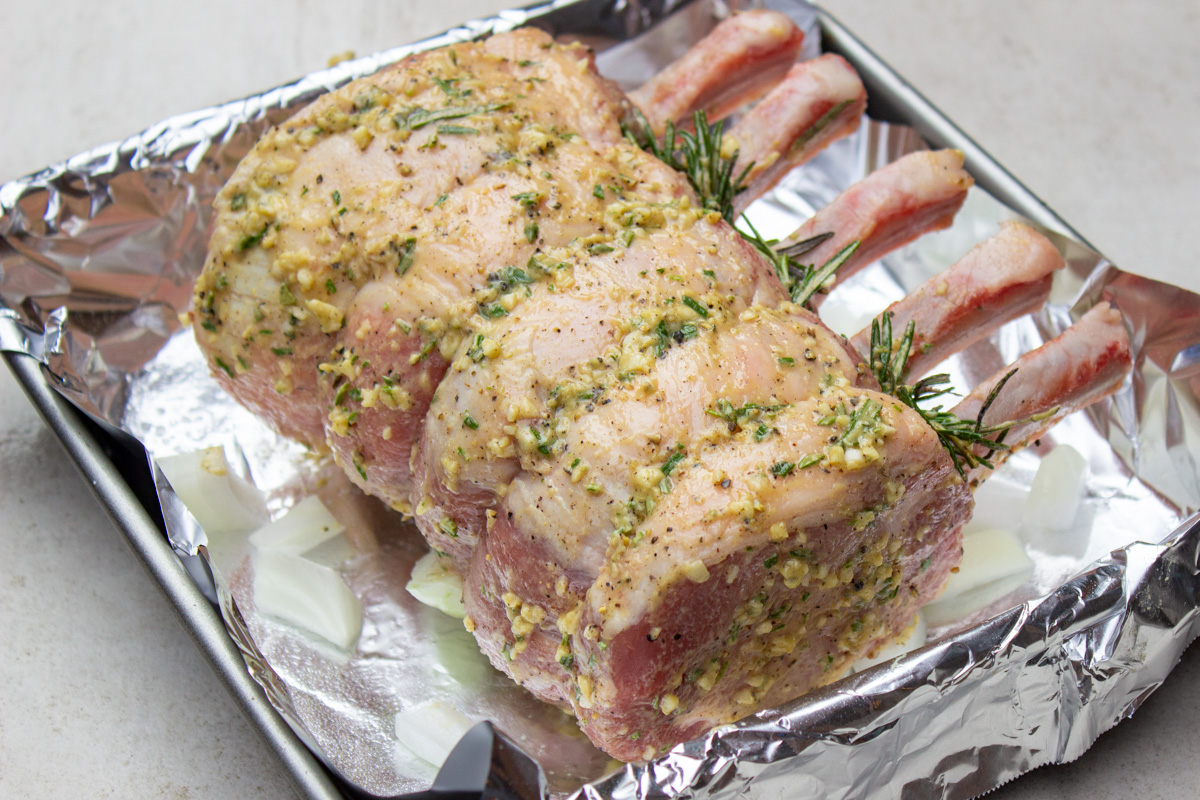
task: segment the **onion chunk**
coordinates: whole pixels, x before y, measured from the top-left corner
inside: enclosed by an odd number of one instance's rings
[[[401,744],[423,760],[440,767],[461,738],[475,724],[453,706],[440,700],[427,700],[398,712],[395,717],[395,735]]]
[[[465,611],[462,600],[463,584],[461,576],[449,567],[445,559],[433,551],[423,556],[414,564],[410,579],[405,589],[420,602],[459,619],[465,618]]]
[[[360,602],[336,570],[287,552],[271,550],[260,550],[255,554],[254,602],[259,612],[279,619],[321,637],[342,649],[349,649],[357,640],[361,632],[363,610]]]
[[[1025,525],[1045,530],[1060,531],[1068,530],[1074,525],[1084,493],[1088,472],[1087,460],[1073,447],[1061,444],[1043,457],[1033,480],[1022,518]]]
[[[256,529],[269,519],[262,496],[254,486],[237,475],[230,467],[222,447],[216,446],[183,454],[156,459],[156,463],[175,493],[211,541],[233,534],[245,534]]]
[[[963,556],[958,572],[951,574],[941,596],[921,609],[928,625],[936,627],[967,617],[1014,590],[1032,575],[1034,565],[1019,539],[1011,532],[1003,530],[985,529],[972,531],[963,537]]]
[[[250,536],[250,542],[260,549],[268,549],[298,555],[303,555],[343,533],[344,527],[337,521],[318,497],[310,496],[300,501],[282,517],[260,528]]]

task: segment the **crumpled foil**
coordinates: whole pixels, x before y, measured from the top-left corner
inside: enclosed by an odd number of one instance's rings
[[[1036,445],[1013,456],[980,491],[977,518],[1014,529],[1010,511],[1026,495],[1042,455],[1059,443],[1071,444],[1087,457],[1090,471],[1079,519],[1070,531],[1047,531],[1025,521],[1014,530],[1037,566],[1028,582],[969,617],[931,631],[925,648],[684,744],[650,763],[621,766],[594,749],[562,712],[536,703],[488,665],[457,621],[418,604],[402,588],[425,545],[411,525],[354,489],[335,467],[282,440],[215,386],[190,334],[178,321],[203,260],[212,197],[259,135],[315,96],[413,52],[531,23],[595,45],[602,73],[632,87],[685,50],[730,10],[751,3],[587,0],[549,3],[465,25],[427,41],[339,65],[257,96],[170,119],[139,134],[0,187],[0,349],[37,357],[52,385],[92,417],[137,436],[153,458],[222,444],[238,469],[265,493],[273,517],[315,492],[343,523],[357,554],[342,571],[364,606],[364,631],[353,654],[343,653],[255,611],[247,543],[209,540],[156,469],[156,481],[173,548],[220,609],[252,672],[280,713],[317,754],[352,785],[381,796],[428,786],[434,769],[395,741],[394,714],[431,697],[474,719],[490,719],[543,767],[551,793],[576,797],[973,797],[1041,764],[1072,760],[1154,691],[1197,632],[1200,541],[1200,463],[1200,296],[1119,271],[1098,254],[1058,233],[1049,232],[1069,260],[1044,310],[1008,325],[946,365],[958,386],[967,387],[1053,336],[1103,297],[1125,314],[1136,356],[1135,373],[1115,396],[1067,419]],[[952,229],[922,239],[856,276],[822,310],[851,326],[953,261],[1014,213],[976,187]],[[866,120],[859,133],[832,146],[748,212],[765,235],[784,235],[849,183],[923,144],[909,128]],[[819,41],[814,10],[800,0],[775,1],[808,30],[809,56]]]

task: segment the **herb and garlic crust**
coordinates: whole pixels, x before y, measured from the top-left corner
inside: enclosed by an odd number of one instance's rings
[[[466,622],[493,663],[542,699],[570,708],[592,741],[619,759],[634,760],[838,678],[851,662],[901,634],[954,568],[972,499],[959,467],[921,413],[881,390],[870,364],[801,304],[821,280],[798,295],[787,265],[731,226],[685,176],[641,148],[622,129],[637,116],[626,97],[596,73],[589,50],[520,30],[421,54],[323,97],[262,138],[219,195],[208,262],[196,286],[193,313],[198,340],[221,385],[284,433],[332,454],[357,484],[415,519],[426,538],[465,577]],[[845,134],[862,111],[863,89],[834,56],[813,68],[837,73],[838,95],[805,102],[805,126],[781,155],[793,164],[801,147]],[[927,160],[944,188],[925,227],[946,225],[970,185],[957,154]],[[798,32],[774,14],[734,18],[772,45],[786,68],[799,44]],[[732,167],[738,127],[716,144]],[[753,47],[752,69],[771,59]],[[764,150],[755,164],[781,158]]]

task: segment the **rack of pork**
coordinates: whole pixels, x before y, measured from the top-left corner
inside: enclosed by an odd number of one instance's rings
[[[925,232],[949,226],[972,183],[956,151],[916,152],[852,186],[779,246],[808,245],[804,258],[818,266],[858,245],[811,303],[795,304],[782,275],[687,180],[625,136],[636,108],[653,131],[689,126],[697,110],[714,120],[758,100],[728,128],[719,150],[747,187],[732,198],[733,217],[825,146],[858,128],[867,94],[853,69],[836,54],[794,64],[803,36],[785,16],[752,11],[726,20],[694,49],[628,97],[597,74],[589,51],[529,28],[419,54],[323,97],[263,137],[218,196],[210,251],[191,311],[197,338],[221,386],[286,434],[334,457],[356,484],[414,518],[430,544],[465,580],[466,623],[493,664],[541,699],[568,708],[594,743],[619,759],[640,760],[761,708],[777,706],[841,676],[853,662],[905,634],[921,606],[936,597],[961,555],[961,527],[972,514],[972,490],[1008,452],[985,447],[961,470],[921,414],[880,389],[872,363],[870,329],[848,339],[830,331],[811,308],[851,274]],[[893,331],[916,325],[904,381],[915,381],[947,357],[1045,302],[1061,258],[1048,239],[1013,222],[890,309]],[[971,390],[952,411],[966,420],[1026,420],[1006,434],[1009,447],[1032,441],[1063,416],[1114,391],[1130,369],[1128,338],[1119,311],[1101,302],[1064,334],[1021,358],[1004,389],[986,403],[1010,368]]]

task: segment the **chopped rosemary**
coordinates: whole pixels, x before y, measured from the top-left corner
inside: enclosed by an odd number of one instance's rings
[[[683,450],[679,449],[670,456],[660,469],[665,476],[669,476],[682,459],[686,456]]]
[[[353,103],[356,111],[361,112],[369,110],[378,105],[385,96],[381,90],[374,86],[362,92],[355,96]]]
[[[821,453],[816,453],[814,454],[810,454],[801,459],[796,465],[796,469],[803,469],[816,464],[825,459],[825,455]]]
[[[486,357],[483,351],[483,342],[485,337],[481,334],[476,334],[466,354],[476,363],[480,362]]]
[[[449,97],[458,97],[462,96],[461,91],[454,85],[458,82],[458,78],[444,79],[437,77],[432,77],[433,82]]]
[[[508,103],[492,103],[487,105],[475,106],[453,106],[435,110],[429,110],[421,108],[412,109],[407,114],[399,113],[393,116],[393,121],[397,128],[404,128],[415,130],[431,123],[443,120],[460,118],[500,110],[506,107]]]
[[[685,294],[682,298],[682,303],[692,310],[702,318],[708,318],[709,314],[708,309],[695,299]]]
[[[731,433],[741,429],[754,429],[756,440],[760,441],[776,429],[765,426],[761,421],[764,418],[770,418],[781,409],[787,408],[789,404],[767,405],[748,403],[740,407],[736,407],[728,400],[720,397],[715,404],[715,408],[705,409],[705,413],[725,421]]]
[[[673,325],[669,325],[665,320],[660,320],[654,330],[657,338],[655,349],[656,356],[660,358],[664,356],[669,349],[672,342],[680,344],[696,337],[699,331],[694,323],[681,323],[677,328]]]
[[[522,269],[514,266],[507,266],[502,269],[487,276],[487,283],[500,293],[505,293],[518,285],[526,285],[534,283],[535,279]]]
[[[527,208],[531,208],[536,207],[544,195],[539,191],[529,191],[512,195],[512,199],[516,201]]]
[[[257,234],[248,235],[241,239],[238,246],[240,251],[245,251],[259,244],[265,236],[271,227],[271,223],[267,223]]]
[[[879,402],[868,397],[863,399],[854,409],[849,418],[850,420],[845,431],[839,436],[836,443],[851,447],[858,447],[863,438],[875,435],[880,429],[882,422],[881,418],[882,406]]]
[[[416,238],[409,237],[404,240],[403,245],[399,247],[397,255],[398,261],[395,271],[398,276],[404,276],[413,263],[416,244]]]
[[[214,363],[231,378],[235,377],[233,369],[219,357],[214,357]]]

